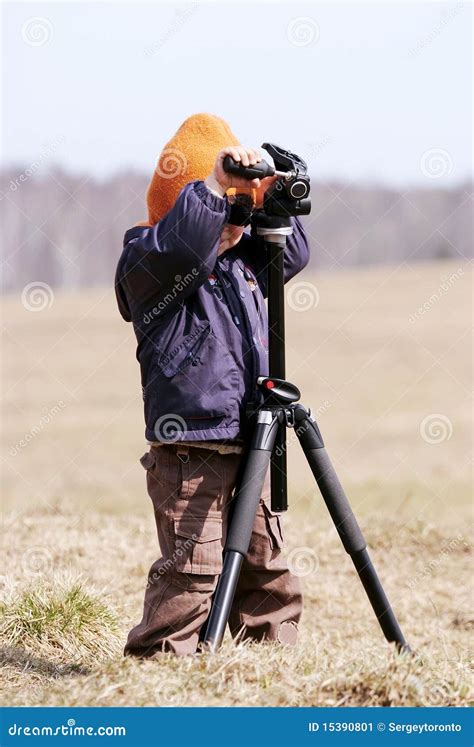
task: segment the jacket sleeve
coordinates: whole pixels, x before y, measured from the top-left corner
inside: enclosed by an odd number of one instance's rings
[[[284,257],[284,283],[288,282],[308,264],[310,254],[306,234],[300,220],[296,217],[291,218],[293,232],[287,239]],[[267,297],[267,270],[269,262],[267,251],[264,247],[260,237],[252,233],[251,236],[245,233],[236,248],[236,253],[252,268],[264,296]]]
[[[126,321],[141,321],[157,317],[173,308],[205,281],[215,265],[220,236],[224,225],[228,219],[230,208],[227,198],[221,198],[211,192],[201,180],[189,184],[181,191],[174,206],[159,223],[148,228],[136,228],[126,233],[124,248],[117,267],[115,279],[116,296],[120,312]]]

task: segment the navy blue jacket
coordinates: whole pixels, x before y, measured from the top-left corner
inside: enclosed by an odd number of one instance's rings
[[[221,232],[229,218],[230,207],[227,198],[221,198],[209,191],[201,180],[189,184],[182,190],[174,206],[159,223],[151,227],[136,227],[127,231],[124,238],[124,248],[117,267],[115,286],[119,309],[124,319],[132,322],[138,343],[137,358],[140,364],[146,423],[146,438],[151,441],[186,441],[242,438],[246,405],[255,399],[255,378],[268,372],[267,315],[265,306],[267,257],[260,241],[245,233],[238,244],[218,257],[217,253]],[[308,245],[300,222],[293,217],[293,235],[288,238],[285,256],[285,280],[289,280],[307,264],[309,257]]]

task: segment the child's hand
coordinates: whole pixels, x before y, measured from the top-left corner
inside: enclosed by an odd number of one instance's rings
[[[221,234],[220,241],[218,249],[218,256],[222,254],[222,253],[236,245],[240,240],[244,231],[244,227],[226,224],[223,229]]]
[[[266,190],[278,179],[278,175],[266,177],[260,180],[260,187],[256,190],[255,205],[256,208],[262,208]]]
[[[225,172],[223,166],[223,161],[226,156],[231,156],[233,160],[239,162],[244,166],[254,165],[263,159],[259,151],[255,149],[248,149],[240,145],[238,146],[229,146],[220,151],[216,160],[213,172],[206,178],[205,183],[210,189],[217,192],[223,196],[230,187],[236,188],[257,189],[261,185],[261,180],[257,178],[250,180]]]

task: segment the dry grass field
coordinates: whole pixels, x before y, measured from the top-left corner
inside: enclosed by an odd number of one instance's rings
[[[469,314],[472,294],[469,266],[460,262],[440,263],[300,276],[288,288],[288,378],[295,380],[318,419],[328,449],[368,541],[371,554],[416,657],[400,657],[385,643],[350,561],[345,554],[300,454],[290,442],[290,510],[285,517],[288,550],[302,575],[306,602],[299,646],[294,650],[268,645],[235,645],[227,640],[218,654],[176,659],[164,654],[159,660],[140,663],[121,658],[126,630],[140,618],[146,571],[158,554],[154,524],[139,457],[145,452],[139,375],[132,328],[120,320],[110,288],[78,294],[55,294],[41,311],[33,311],[34,299],[11,294],[3,303],[3,486],[4,562],[2,620],[3,703],[11,705],[466,705],[470,698],[469,648],[473,623],[472,609],[470,507],[471,472]]]

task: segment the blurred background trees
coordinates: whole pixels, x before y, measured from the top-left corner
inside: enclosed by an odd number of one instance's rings
[[[124,231],[146,217],[145,198],[149,175],[136,172],[122,172],[105,179],[58,170],[29,175],[27,170],[12,168],[0,172],[0,213],[2,225],[2,291],[16,290],[34,279],[45,282],[55,288],[73,289],[113,283],[115,267],[120,254]],[[472,256],[472,185],[468,183],[448,189],[407,189],[403,191],[386,187],[330,182],[322,183],[313,179],[313,213],[304,220],[312,249],[311,268],[335,269],[352,266],[387,264]]]

